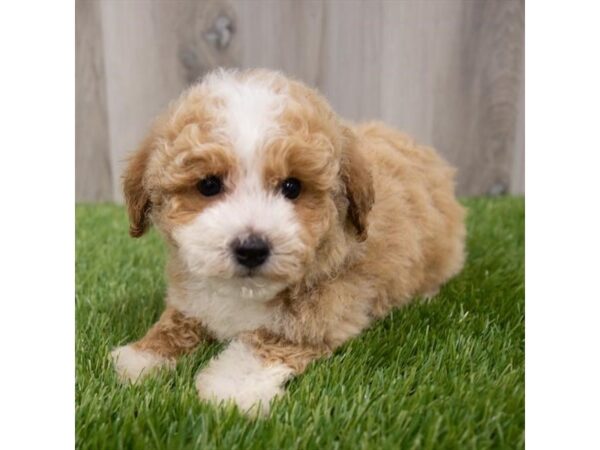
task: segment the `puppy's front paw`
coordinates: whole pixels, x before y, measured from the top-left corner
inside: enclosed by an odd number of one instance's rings
[[[266,415],[269,411],[270,401],[283,393],[283,384],[292,376],[293,370],[284,364],[276,364],[266,365],[260,358],[253,354],[252,349],[244,343],[237,341],[233,341],[226,350],[210,362],[208,366],[197,375],[196,385],[200,399],[218,403],[230,401],[235,403],[241,411],[251,415],[262,414]]]
[[[113,350],[110,355],[119,378],[123,381],[134,383],[154,370],[160,367],[173,367],[173,362],[168,359],[147,351],[137,349],[130,344],[125,346],[119,347]]]

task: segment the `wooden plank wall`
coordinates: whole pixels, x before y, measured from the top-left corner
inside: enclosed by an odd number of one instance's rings
[[[435,146],[447,159],[459,168],[458,190],[461,195],[524,193],[524,89],[524,1],[520,0],[183,0],[173,1],[77,0],[76,5],[76,181],[77,201],[121,201],[120,176],[126,154],[135,148],[155,116],[190,83],[214,67],[270,67],[288,72],[322,91],[341,115],[352,120],[381,119],[412,134],[422,142]]]

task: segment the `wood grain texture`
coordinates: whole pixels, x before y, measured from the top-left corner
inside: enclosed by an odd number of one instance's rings
[[[311,85],[316,86],[320,70],[319,54],[324,41],[322,36],[324,12],[324,3],[320,1],[270,0],[231,0],[236,26],[236,41],[239,48],[239,65],[244,68],[263,67],[277,69],[292,75]]]
[[[513,165],[511,177],[511,183],[510,192],[525,194],[525,77],[523,72],[520,80],[519,89],[518,114],[516,120],[515,142],[514,146]],[[524,53],[523,55],[522,65],[524,66]]]
[[[463,2],[456,19],[458,23],[453,28],[457,41],[453,49],[438,55],[437,61],[445,61],[437,70],[443,77],[436,86],[432,143],[446,153],[451,162],[459,167],[458,191],[463,194],[498,193],[510,189],[519,105],[519,82],[523,75],[522,59],[523,51],[524,10],[522,2],[488,0],[475,2]]]
[[[101,12],[103,57],[106,69],[106,97],[111,162],[113,197],[120,200],[119,176],[125,154],[135,148],[155,115],[187,85],[214,67],[266,67],[281,70],[319,89],[343,117],[356,121],[373,119],[382,120],[413,135],[420,141],[435,147],[458,168],[458,192],[462,195],[510,192],[522,193],[524,189],[523,68],[524,0],[213,0],[200,2],[184,0],[176,1],[101,2]]]
[[[105,84],[106,80],[104,69],[104,55],[102,45],[102,33],[98,3],[76,1],[76,107],[76,195],[78,201],[113,201],[112,178],[112,171],[109,152],[108,125]]]

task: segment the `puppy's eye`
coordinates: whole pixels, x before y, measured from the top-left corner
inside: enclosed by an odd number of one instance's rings
[[[197,188],[201,194],[208,197],[216,195],[220,193],[223,190],[222,181],[218,176],[209,176],[197,182]]]
[[[301,182],[296,178],[287,178],[282,182],[281,187],[281,191],[284,196],[289,199],[296,199],[300,195],[301,189]]]

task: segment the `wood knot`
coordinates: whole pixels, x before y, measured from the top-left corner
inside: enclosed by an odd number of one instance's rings
[[[205,38],[219,50],[223,50],[228,47],[235,29],[232,21],[228,16],[220,15],[215,20],[213,25],[205,34]]]

